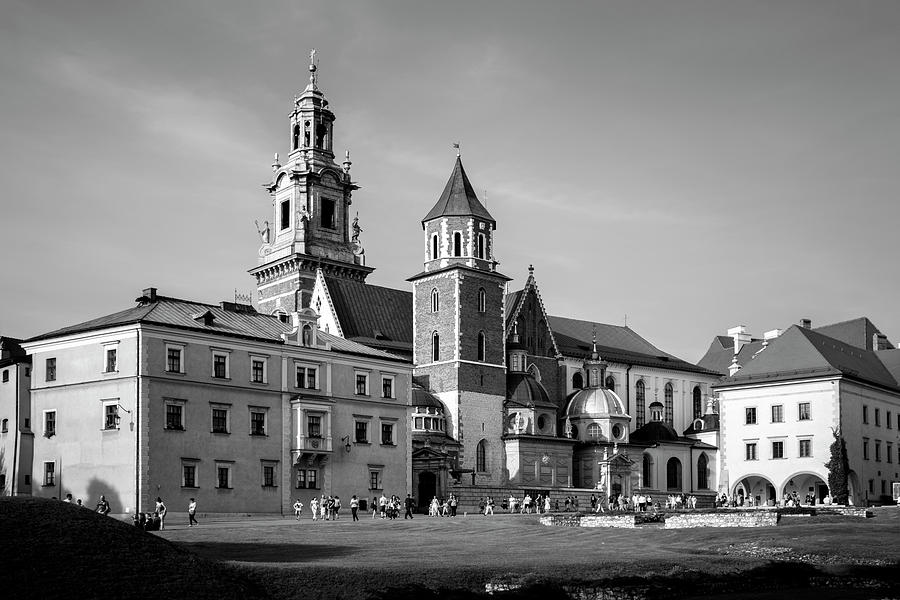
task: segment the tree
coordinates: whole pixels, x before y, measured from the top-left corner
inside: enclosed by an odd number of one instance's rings
[[[841,434],[840,428],[833,428],[832,431],[834,437],[834,441],[830,447],[830,460],[825,465],[829,472],[828,477],[828,483],[833,502],[837,504],[847,504],[849,495],[848,481],[850,468],[845,441]]]

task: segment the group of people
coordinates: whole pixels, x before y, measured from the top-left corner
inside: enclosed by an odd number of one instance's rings
[[[314,497],[310,500],[309,504],[312,520],[315,521],[321,520],[326,521],[338,519],[342,505],[341,498],[337,495],[328,495],[322,494],[320,498]],[[301,519],[304,505],[298,497],[293,505],[294,514],[297,520]],[[358,499],[355,494],[351,500],[351,509],[354,521],[358,520],[357,512],[359,505]]]
[[[372,519],[379,515],[381,519],[388,519],[393,520],[398,518],[400,513],[401,508],[405,509],[404,516],[404,520],[409,519],[413,519],[413,511],[415,507],[415,502],[410,493],[402,500],[398,495],[392,495],[389,499],[383,492],[380,498],[372,497]]]
[[[458,503],[458,499],[455,495],[451,494],[447,499],[440,499],[436,496],[434,496],[429,504],[428,511],[428,515],[434,517],[440,516],[441,517],[453,517],[457,516]]]

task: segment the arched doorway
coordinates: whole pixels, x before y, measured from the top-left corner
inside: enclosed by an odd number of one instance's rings
[[[673,457],[668,460],[666,469],[667,475],[667,489],[671,491],[682,491],[682,466],[681,461],[677,458]]]
[[[750,505],[751,501],[753,506],[763,506],[767,505],[774,506],[777,499],[775,486],[767,478],[757,475],[750,475],[741,479],[735,486],[733,490],[733,497],[737,499],[739,505]]]
[[[709,489],[709,478],[708,459],[706,453],[701,453],[701,454],[697,462],[697,488],[701,490],[705,490]]]
[[[814,473],[804,472],[800,472],[786,478],[782,487],[782,498],[794,497],[795,492],[801,504],[822,504],[829,491],[827,483],[821,476]]]
[[[437,496],[437,479],[436,474],[430,471],[424,471],[419,474],[418,495],[418,505],[421,507],[426,507],[433,497]]]

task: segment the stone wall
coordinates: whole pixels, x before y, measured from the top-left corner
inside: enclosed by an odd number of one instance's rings
[[[477,486],[465,485],[466,482],[471,480],[471,474],[465,474],[461,477],[464,483],[460,485],[451,485],[448,491],[456,496],[459,500],[458,512],[477,513],[480,500],[487,496],[492,497],[495,503],[495,513],[503,513],[508,512],[500,507],[504,499],[508,500],[511,495],[520,500],[524,497],[525,488],[502,486]],[[564,511],[564,497],[569,496],[574,496],[578,498],[579,504],[578,512],[587,513],[591,511],[590,502],[591,493],[597,494],[596,490],[590,490],[562,487],[546,487],[536,486],[527,488],[534,498],[535,493],[549,494],[552,500],[559,499],[559,512]]]
[[[543,516],[539,519],[541,524],[547,526],[577,527],[598,528],[635,528],[635,523],[636,519],[635,514],[629,514],[608,515],[574,515],[558,514]]]
[[[775,511],[758,510],[756,511],[723,511],[711,513],[695,513],[667,514],[665,518],[665,529],[671,529],[706,527],[768,527],[777,525],[778,516]]]

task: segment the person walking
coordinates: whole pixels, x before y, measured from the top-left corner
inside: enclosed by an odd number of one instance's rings
[[[332,519],[336,521],[339,517],[339,512],[342,505],[339,496],[335,495],[334,497],[333,510],[333,515]]]
[[[317,522],[319,513],[319,504],[318,499],[314,496],[310,501],[310,507],[312,515],[312,520]]]
[[[353,494],[350,501],[350,506],[352,517],[352,521],[359,521],[358,513],[359,507],[359,500],[356,494]]]
[[[298,497],[293,505],[294,514],[298,522],[301,518],[303,504]]]
[[[449,499],[450,509],[450,516],[453,517],[457,516],[458,501],[455,495],[451,494]]]
[[[199,526],[199,524],[196,519],[196,514],[197,504],[196,499],[192,497],[189,502],[188,508],[189,522],[189,527],[193,527],[195,524]]]
[[[404,502],[405,508],[404,520],[408,519],[413,519],[412,511],[414,506],[414,501],[409,492]]]
[[[158,515],[160,522],[159,530],[164,530],[165,517],[167,512],[167,508],[161,498],[162,497],[157,497],[156,502],[155,512],[157,516]]]
[[[495,503],[492,497],[488,496],[487,498],[485,512],[485,516],[489,514],[493,516],[494,514],[494,507]]]

